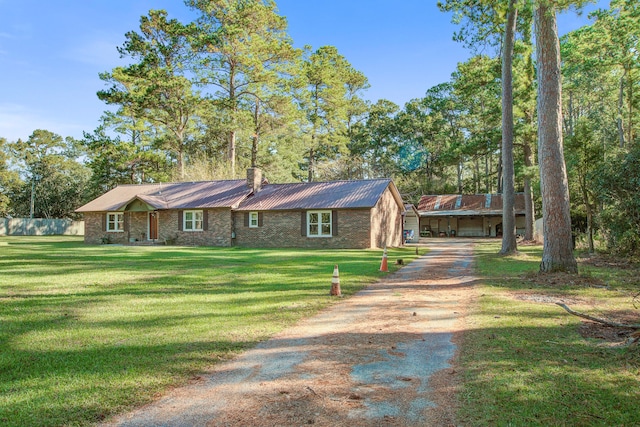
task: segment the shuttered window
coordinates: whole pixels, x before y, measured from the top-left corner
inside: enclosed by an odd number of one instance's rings
[[[257,228],[259,225],[259,217],[258,212],[250,212],[249,215],[249,224],[248,224],[250,228]]]
[[[307,211],[306,221],[307,225],[307,237],[330,237],[333,235],[332,230],[332,211]]]
[[[124,213],[106,213],[106,231],[111,232],[124,232]]]
[[[203,231],[203,210],[184,210],[183,213],[183,231]]]

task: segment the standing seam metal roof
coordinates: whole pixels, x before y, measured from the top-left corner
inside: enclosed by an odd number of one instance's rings
[[[425,214],[434,215],[467,215],[498,214],[502,212],[503,207],[502,194],[477,194],[473,195],[423,195],[420,200],[417,208],[423,217]],[[524,213],[524,193],[515,193],[515,209],[516,213],[520,214]]]
[[[278,184],[269,184],[256,194],[251,196],[242,203],[237,210],[242,211],[281,210],[314,209],[332,209],[371,208],[376,204],[386,189],[391,183],[391,179],[375,179],[371,180],[343,181],[300,183]]]
[[[370,180],[278,184],[267,184],[256,194],[252,196],[245,180],[211,181],[159,184],[121,185],[79,208],[75,212],[99,212],[124,210],[128,204],[137,199],[157,209],[233,208],[241,211],[256,210],[338,209],[363,208],[373,208],[384,192],[392,183],[391,179],[374,179]]]
[[[227,180],[223,181],[213,181],[191,182],[158,184],[122,185],[113,189],[76,210],[76,212],[95,212],[123,210],[128,204],[137,198],[157,209],[227,208],[232,208],[238,205],[250,192],[245,180]]]

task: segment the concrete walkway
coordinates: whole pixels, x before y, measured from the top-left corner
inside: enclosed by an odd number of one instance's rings
[[[446,425],[453,421],[451,412],[442,407],[448,397],[441,394],[442,382],[433,381],[433,376],[448,369],[456,351],[453,334],[458,328],[474,278],[471,273],[472,241],[461,239],[434,239],[428,243],[430,252],[374,285],[308,319],[203,375],[201,381],[173,391],[156,402],[106,423],[111,426],[234,426],[238,425],[279,426],[311,424],[327,426]]]

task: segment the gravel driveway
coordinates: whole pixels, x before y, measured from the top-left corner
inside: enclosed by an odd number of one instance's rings
[[[111,421],[106,426],[298,426],[313,424],[323,426],[446,426],[455,424],[455,395],[460,373],[455,366],[457,345],[464,327],[464,313],[473,296],[472,241],[463,239],[428,239],[430,252],[377,283],[287,330],[230,361],[217,365],[209,372],[203,373],[199,381],[171,392],[153,403]]]

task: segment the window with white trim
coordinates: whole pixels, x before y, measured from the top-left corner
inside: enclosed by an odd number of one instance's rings
[[[106,231],[111,232],[124,232],[124,213],[107,213]]]
[[[259,225],[259,216],[258,212],[250,212],[249,215],[249,227],[252,228],[257,228]]]
[[[332,211],[307,211],[307,237],[332,237]]]
[[[183,231],[203,231],[203,210],[187,210],[183,212]]]

